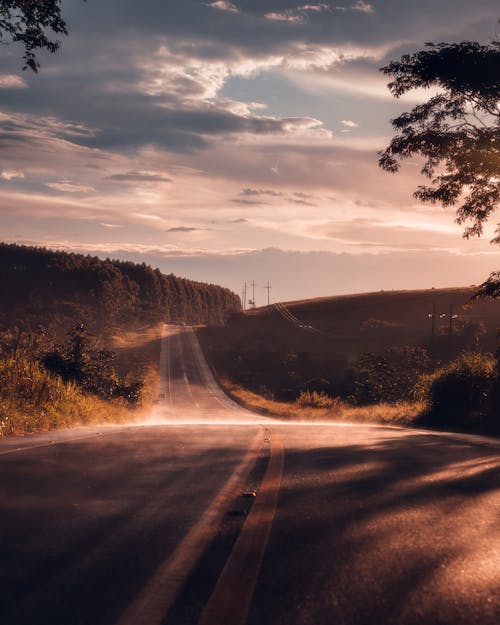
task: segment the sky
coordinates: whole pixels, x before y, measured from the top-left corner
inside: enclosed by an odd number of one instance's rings
[[[243,282],[256,282],[256,304],[267,303],[266,283],[270,280],[272,301],[364,291],[479,284],[498,264],[498,247],[488,243],[496,224],[495,215],[481,239],[464,240],[452,208],[424,205],[411,196],[421,182],[418,162],[406,162],[396,176],[379,170],[377,152],[384,149],[392,136],[390,120],[429,96],[428,92],[411,93],[396,101],[390,94],[380,67],[422,47],[428,41],[492,40],[497,34],[498,0],[372,0],[297,1],[273,0],[64,0],[62,4],[69,31],[57,55],[40,54],[41,72],[22,71],[21,49],[13,44],[0,49],[0,240],[142,261],[169,272],[230,287],[240,294]]]

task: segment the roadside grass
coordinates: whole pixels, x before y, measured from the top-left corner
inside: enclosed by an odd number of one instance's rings
[[[152,325],[130,331],[116,330],[107,342],[107,347],[115,352],[117,368],[120,374],[128,381],[128,377],[140,375],[144,385],[141,394],[141,407],[145,410],[151,408],[158,387],[159,375],[159,366],[161,343],[161,335],[163,323]]]
[[[161,325],[132,332],[117,332],[108,342],[108,346],[116,351],[117,366],[125,379],[140,377],[144,385],[141,394],[141,404],[133,409],[121,399],[105,400],[83,392],[75,383],[63,381],[59,376],[49,373],[36,359],[33,354],[27,353],[0,356],[0,437],[100,423],[121,423],[139,420],[150,409],[157,388]]]
[[[61,378],[45,371],[39,363],[24,357],[0,359],[0,436],[15,435],[56,429],[79,425],[108,422],[121,422],[130,421],[133,417],[133,412],[120,403],[104,401],[81,392],[74,383],[63,382]]]
[[[250,410],[269,416],[274,416],[282,419],[297,420],[320,421],[330,420],[334,421],[349,422],[379,423],[406,426],[416,425],[427,405],[423,402],[402,402],[394,404],[383,403],[367,406],[351,406],[336,398],[329,398],[318,396],[318,401],[315,406],[314,401],[308,402],[301,396],[294,402],[284,402],[272,400],[250,391],[225,379],[219,379],[219,382],[226,393],[232,397],[237,403]]]

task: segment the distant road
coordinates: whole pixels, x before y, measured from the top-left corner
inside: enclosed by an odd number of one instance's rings
[[[158,400],[150,420],[141,425],[93,427],[0,440],[0,624],[11,625],[393,625],[496,625],[500,623],[500,443],[490,440],[371,425],[284,423],[247,412],[228,399],[215,383],[191,328],[166,327],[162,344]]]

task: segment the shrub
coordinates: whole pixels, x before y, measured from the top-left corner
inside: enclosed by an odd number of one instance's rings
[[[373,404],[381,402],[394,403],[407,399],[416,382],[422,374],[429,370],[430,360],[427,351],[423,348],[411,346],[397,346],[385,350],[380,354],[365,353],[361,355],[352,370],[354,381],[354,399],[358,405]]]
[[[296,400],[297,405],[302,408],[316,408],[329,409],[338,407],[340,405],[340,401],[336,398],[331,397],[324,393],[315,391],[306,390],[300,392]]]
[[[428,375],[423,376],[416,385],[414,390],[415,398],[428,403],[428,414],[437,424],[452,424],[466,426],[471,425],[485,419],[488,412],[490,400],[490,394],[497,377],[495,358],[490,354],[464,352],[456,360]]]
[[[14,357],[0,357],[0,436],[48,430],[79,424],[85,424],[100,421],[116,421],[130,419],[131,412],[116,403],[106,402],[85,394],[72,382],[64,382],[61,378],[46,371],[39,363],[24,356]]]
[[[56,345],[49,351],[42,354],[42,363],[48,371],[57,375],[67,382],[74,382],[85,392],[95,395],[101,399],[108,400],[121,398],[132,406],[140,405],[143,382],[139,379],[128,381],[121,379],[117,373],[115,363],[115,354],[108,350],[99,350],[91,349],[89,336],[86,329],[82,324],[78,324],[68,333],[68,343],[64,345]]]

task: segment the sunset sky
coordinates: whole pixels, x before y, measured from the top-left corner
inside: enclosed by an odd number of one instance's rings
[[[240,292],[243,281],[257,281],[257,304],[264,303],[263,285],[270,279],[273,299],[288,299],[369,290],[476,284],[500,266],[497,247],[488,244],[496,219],[482,240],[463,241],[452,210],[420,204],[411,196],[420,179],[418,163],[407,163],[397,176],[379,170],[376,152],[384,148],[392,135],[389,120],[430,94],[416,93],[395,102],[378,67],[431,41],[490,40],[498,34],[498,0],[340,0],[309,3],[278,0],[87,0],[66,0],[62,6],[70,32],[57,55],[41,55],[41,73],[22,72],[21,48],[3,45],[0,52],[0,239],[144,261],[168,272],[222,284]]]

